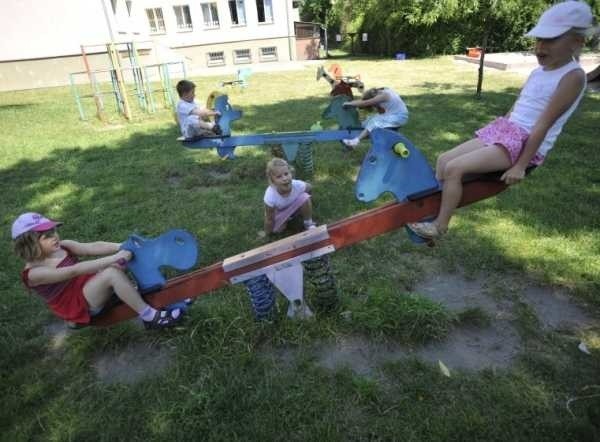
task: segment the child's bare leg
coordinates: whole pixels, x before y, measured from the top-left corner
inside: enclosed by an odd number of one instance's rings
[[[441,181],[444,179],[445,169],[447,163],[457,157],[471,152],[475,150],[480,149],[486,145],[479,139],[475,138],[465,142],[439,155],[436,163],[436,167],[435,171],[437,180]]]
[[[200,133],[210,133],[213,129],[216,123],[200,120],[197,125],[197,131]]]
[[[434,222],[437,226],[439,231],[444,232],[447,230],[450,219],[461,201],[463,188],[462,181],[464,175],[470,173],[485,173],[508,169],[511,165],[510,159],[505,149],[499,146],[489,146],[483,149],[475,149],[468,153],[462,154],[447,162],[444,169],[444,180],[441,205],[439,214]]]
[[[357,137],[350,139],[343,139],[342,141],[347,147],[352,148],[357,147],[360,142],[364,138],[368,137],[369,133],[368,129],[364,129]]]
[[[304,222],[311,221],[312,223],[312,203],[310,198],[301,206],[300,211],[300,213],[304,221]]]
[[[358,139],[360,141],[368,137],[369,135],[369,131],[366,129],[365,129],[359,134]]]
[[[123,271],[113,267],[108,267],[96,275],[86,283],[83,289],[83,294],[87,301],[91,309],[98,309],[103,307],[111,296],[113,292],[126,304],[139,314],[149,305],[144,301],[127,276]]]

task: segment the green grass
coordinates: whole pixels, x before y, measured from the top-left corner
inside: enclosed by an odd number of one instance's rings
[[[573,336],[540,331],[534,311],[520,305],[516,320],[527,347],[511,370],[454,373],[450,379],[440,375],[438,367],[412,359],[384,364],[382,379],[360,376],[347,369],[331,371],[319,366],[310,350],[328,340],[352,336],[414,345],[444,338],[457,323],[486,328],[490,318],[475,308],[456,315],[412,292],[430,262],[439,262],[443,271],[460,270],[471,276],[490,274],[500,280],[516,275],[528,281],[562,288],[597,312],[600,307],[600,186],[597,147],[600,95],[587,95],[546,162],[520,186],[458,212],[447,239],[434,249],[415,247],[400,230],[337,252],[330,258],[341,296],[340,311],[352,311],[351,320],[335,313],[307,323],[285,320],[285,303],[280,300],[279,316],[273,323],[255,323],[243,286],[231,286],[204,297],[194,306],[183,329],[164,333],[147,333],[128,323],[105,329],[85,329],[69,336],[57,349],[45,329],[54,319],[37,298],[28,295],[18,279],[22,264],[12,254],[8,227],[21,211],[34,210],[65,222],[60,234],[66,239],[123,241],[132,231],[151,237],[176,226],[193,232],[201,243],[201,268],[264,243],[256,234],[262,227],[262,197],[266,184],[263,171],[271,150],[240,147],[237,161],[221,161],[214,151],[183,149],[175,140],[179,133],[168,110],[149,116],[135,110],[133,122],[123,122],[107,104],[111,125],[92,120],[81,122],[68,88],[0,93],[0,154],[1,210],[0,331],[0,438],[7,441],[34,440],[380,440],[425,441],[599,440],[592,400],[575,403],[575,419],[565,409],[566,398],[579,395],[585,385],[600,384],[600,339],[596,330],[588,333],[592,357],[578,353]],[[359,73],[367,86],[391,86],[401,93],[412,117],[404,132],[433,162],[437,154],[470,137],[475,130],[510,107],[524,79],[507,73],[486,72],[483,100],[475,100],[476,69],[454,65],[448,57],[416,61],[350,60],[341,64],[347,74]],[[253,74],[247,90],[228,89],[231,104],[244,110],[244,118],[234,125],[234,133],[308,130],[328,103],[328,84],[315,81],[313,68],[295,71]],[[382,203],[364,205],[353,199],[353,184],[366,144],[353,154],[344,154],[337,142],[315,146],[314,203],[317,223],[330,223]],[[172,362],[164,373],[133,384],[100,382],[92,366],[99,355],[126,350],[131,343],[143,344],[151,352],[171,348]],[[209,93],[220,77],[195,78],[198,97]],[[292,348],[294,357],[288,360],[283,355]]]

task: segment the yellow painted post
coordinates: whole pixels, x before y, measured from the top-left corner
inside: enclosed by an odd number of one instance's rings
[[[117,85],[121,92],[121,97],[123,108],[124,115],[127,120],[131,120],[132,117],[128,99],[126,87],[123,76],[122,69],[119,59],[118,51],[115,47],[114,43],[107,43],[107,51],[109,54],[116,75],[117,81]]]

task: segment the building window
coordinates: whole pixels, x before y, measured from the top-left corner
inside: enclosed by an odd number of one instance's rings
[[[212,3],[203,3],[201,4],[205,28],[219,28],[219,22],[217,5],[216,1]]]
[[[258,23],[273,23],[272,0],[256,0],[257,13],[258,17]]]
[[[191,18],[190,9],[188,5],[179,5],[177,6],[173,6],[177,22],[178,29],[183,30],[187,30],[192,29],[192,22]]]
[[[241,49],[237,50],[234,50],[233,53],[234,63],[237,64],[250,63],[252,62],[250,49]]]
[[[223,50],[218,52],[209,52],[207,55],[207,66],[216,66],[225,65],[225,58]]]
[[[229,0],[229,7],[232,25],[246,25],[246,21],[244,4],[244,0]]]
[[[260,61],[276,61],[278,60],[277,51],[277,47],[272,46],[274,47],[266,47],[260,48],[259,52],[260,56]]]
[[[146,10],[146,12],[150,28],[150,33],[162,33],[166,32],[163,16],[162,9],[160,8],[151,8]]]

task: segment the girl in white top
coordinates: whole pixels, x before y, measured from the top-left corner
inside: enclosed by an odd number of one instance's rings
[[[341,141],[349,148],[352,149],[358,145],[362,139],[366,138],[373,129],[378,128],[396,128],[405,125],[408,120],[408,110],[405,104],[398,94],[390,88],[372,88],[368,90],[362,95],[362,99],[348,101],[342,105],[345,107],[374,108],[377,113],[367,118],[362,125],[364,129],[358,136],[352,139],[345,139]]]
[[[578,106],[586,87],[586,74],[575,59],[583,46],[586,35],[591,34],[593,21],[591,9],[585,2],[567,1],[554,5],[544,12],[535,27],[525,35],[536,38],[535,53],[540,66],[531,73],[511,111],[505,117],[501,117],[476,132],[476,137],[440,155],[436,165],[436,177],[442,184],[442,198],[440,210],[436,219],[430,222],[413,223],[408,226],[420,236],[427,238],[438,237],[446,232],[452,215],[462,197],[462,179],[465,174],[505,171],[500,179],[509,185],[517,183],[524,178],[526,168],[530,165],[541,165],[567,120]]]
[[[273,158],[268,163],[266,169],[266,173],[269,185],[265,192],[264,197],[265,210],[264,219],[264,230],[267,235],[274,232],[278,233],[284,230],[290,217],[298,213],[302,216],[305,229],[315,228],[315,224],[312,219],[312,206],[310,198],[311,186],[309,183],[299,180],[292,179],[292,172],[287,162],[280,158]]]

